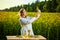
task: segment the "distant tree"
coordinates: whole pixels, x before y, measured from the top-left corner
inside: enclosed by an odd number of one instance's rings
[[[28,3],[28,13],[30,10],[30,3]]]
[[[45,3],[46,2],[40,2],[39,8],[42,12],[43,10],[44,12],[43,7]]]
[[[58,6],[57,0],[52,0],[52,11],[55,12],[56,12],[57,4]]]
[[[56,9],[57,5],[58,5],[56,0],[48,0],[48,3],[47,1],[43,7],[43,10],[49,12],[56,12]]]
[[[7,7],[6,9],[2,10],[5,11],[9,11]]]
[[[31,11],[35,11],[36,7],[36,5],[37,4],[33,3],[31,5]]]
[[[57,12],[60,12],[60,5],[58,5],[56,9]]]
[[[59,5],[60,5],[60,0],[56,0]]]
[[[60,12],[60,0],[56,0],[58,5],[57,4],[56,12]]]
[[[40,1],[38,0],[34,3],[36,4],[34,5],[39,7],[40,3]]]
[[[18,7],[17,5],[16,10],[14,7],[14,11],[19,11],[20,9],[19,5]]]
[[[52,1],[48,0],[48,2],[45,1],[45,3],[43,7],[43,10],[47,12],[51,12],[52,6],[51,7],[51,2]]]

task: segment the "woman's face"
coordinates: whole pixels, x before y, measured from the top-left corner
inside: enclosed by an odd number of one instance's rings
[[[26,16],[26,10],[24,8],[22,15],[25,16]]]

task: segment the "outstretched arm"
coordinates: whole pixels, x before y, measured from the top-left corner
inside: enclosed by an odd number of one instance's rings
[[[40,11],[38,7],[37,9],[37,15],[34,17],[39,18],[41,15],[41,9]]]
[[[30,22],[33,22],[38,19],[41,15],[41,9],[40,11],[38,7],[37,9],[37,13],[36,16],[31,18]]]

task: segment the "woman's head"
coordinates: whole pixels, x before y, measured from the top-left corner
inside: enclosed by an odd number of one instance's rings
[[[26,16],[26,10],[23,8],[21,8],[19,12],[21,16]]]

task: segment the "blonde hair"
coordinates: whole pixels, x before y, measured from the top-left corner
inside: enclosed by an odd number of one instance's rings
[[[24,12],[22,11],[26,9],[23,8],[21,8],[19,12],[22,13]]]
[[[22,7],[19,11],[20,16],[22,16],[22,14],[25,9],[23,8]]]

